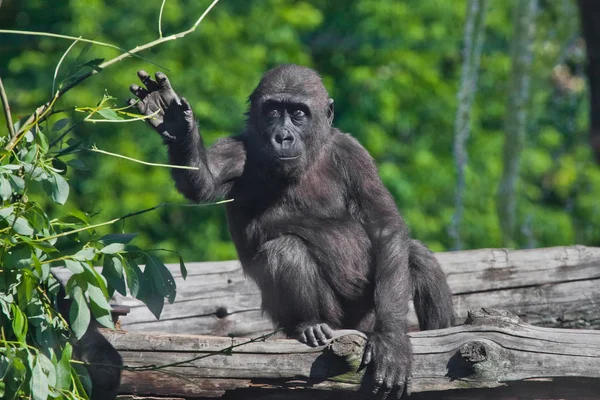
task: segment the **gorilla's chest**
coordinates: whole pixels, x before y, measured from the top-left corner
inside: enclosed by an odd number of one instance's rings
[[[237,190],[232,190],[234,201],[227,205],[227,209],[230,232],[240,254],[247,252],[251,253],[263,243],[282,234],[299,231],[306,231],[348,219],[348,211],[346,190],[337,178],[326,174],[320,176],[307,174],[299,181],[292,185],[276,189],[258,186],[251,190],[247,187],[241,187]],[[236,191],[240,196],[236,196]]]

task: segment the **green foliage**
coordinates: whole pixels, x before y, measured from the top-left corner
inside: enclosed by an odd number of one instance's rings
[[[192,37],[167,43],[142,55],[163,66],[159,68],[134,58],[87,81],[56,105],[62,109],[96,104],[106,92],[115,97],[105,101],[105,106],[119,109],[130,95],[126,87],[136,81],[135,71],[141,67],[151,72],[161,69],[168,73],[175,88],[191,101],[208,145],[217,138],[243,130],[246,99],[265,70],[283,61],[309,65],[321,72],[336,105],[335,125],[357,137],[376,159],[383,179],[416,236],[436,250],[448,250],[452,243],[447,231],[453,214],[455,182],[452,139],[461,57],[460,50],[467,4],[443,1],[355,1],[350,8],[347,2],[272,0],[253,2],[234,0],[219,3]],[[581,44],[575,40],[578,26],[576,5],[571,2],[547,2],[541,5],[536,37],[530,118],[518,192],[518,224],[523,235],[514,239],[517,246],[564,244],[600,244],[600,211],[592,199],[600,197],[599,170],[593,166],[586,140],[587,115]],[[486,21],[486,36],[470,141],[464,220],[460,228],[467,249],[501,245],[494,197],[500,176],[507,80],[510,70],[511,2],[491,0]],[[168,170],[84,152],[77,157],[87,168],[70,159],[67,163],[73,199],[65,205],[69,209],[81,209],[107,220],[127,210],[146,208],[159,203],[183,201],[174,189]],[[126,2],[112,8],[95,1],[62,3],[51,11],[38,2],[22,2],[12,14],[7,14],[5,26],[87,37],[129,48],[157,37],[157,20],[160,4],[142,8]],[[237,257],[228,233],[224,210],[216,208],[169,208],[133,219],[111,229],[139,232],[139,246],[177,249],[185,258],[197,261],[231,259]],[[7,56],[0,61],[13,109],[22,114],[45,101],[51,91],[51,72],[70,43],[53,39],[8,36]],[[96,144],[99,148],[150,162],[166,163],[166,154],[159,138],[141,122],[122,124],[93,124],[76,113],[73,120],[76,126],[62,141],[63,151],[76,142],[81,150]],[[163,34],[167,35],[190,25],[209,3],[168,0],[163,13]],[[117,54],[113,49],[91,46],[83,58],[76,59],[84,44],[77,44],[65,59],[58,77],[67,78],[88,60],[107,59]],[[571,84],[566,90],[555,80],[556,67],[566,67]],[[555,232],[552,220],[557,209],[569,217],[563,220],[569,226]],[[0,180],[0,198],[10,185],[20,183]],[[167,259],[177,263],[176,254]]]

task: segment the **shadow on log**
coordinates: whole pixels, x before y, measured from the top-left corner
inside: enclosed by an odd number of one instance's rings
[[[357,371],[366,339],[361,332],[340,330],[330,344],[319,348],[310,348],[296,341],[283,339],[256,340],[227,351],[230,346],[245,343],[248,339],[183,335],[106,331],[106,336],[120,353],[128,367],[155,366],[178,363],[170,367],[140,371],[124,371],[121,389],[123,399],[141,398],[145,395],[161,398],[288,399],[358,399],[361,376]],[[598,399],[600,389],[600,331],[553,329],[532,326],[524,323],[511,313],[492,309],[470,311],[465,325],[442,330],[410,333],[414,354],[412,399],[509,399],[521,398],[554,399],[565,398]]]

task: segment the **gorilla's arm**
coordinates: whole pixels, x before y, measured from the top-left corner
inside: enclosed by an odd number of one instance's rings
[[[206,150],[191,107],[185,98],[179,97],[173,89],[166,75],[160,72],[156,72],[156,80],[152,79],[145,71],[138,71],[138,76],[146,88],[131,84],[130,90],[140,101],[129,99],[129,105],[135,105],[142,114],[149,117],[148,122],[161,136],[168,147],[169,158],[172,165],[193,167],[197,169],[172,169],[172,175],[179,191],[189,199],[197,202],[206,201],[213,201],[227,196],[233,180],[241,175],[245,161],[245,152],[242,142],[235,137],[222,139]]]
[[[379,391],[385,393],[395,392],[399,398],[402,394],[406,384],[406,391],[410,394],[410,377],[412,354],[410,342],[406,334],[408,305],[412,293],[408,263],[410,243],[407,229],[390,194],[384,186],[379,177],[373,160],[366,150],[352,138],[343,134],[340,146],[346,154],[341,157],[345,160],[345,174],[349,188],[350,208],[366,228],[373,247],[372,252],[375,259],[374,284],[375,324],[364,353],[363,365],[367,365],[371,372],[373,394]]]

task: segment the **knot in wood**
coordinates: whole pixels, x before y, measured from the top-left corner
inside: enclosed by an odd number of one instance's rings
[[[215,312],[215,316],[220,319],[224,318],[229,315],[227,308],[223,307],[219,307]]]
[[[476,310],[469,310],[467,319],[465,321],[465,325],[487,325],[500,326],[515,325],[521,322],[520,318],[516,315],[506,310],[501,310],[490,308],[483,308]]]
[[[476,341],[472,341],[464,344],[460,347],[460,354],[463,359],[468,362],[472,364],[483,362],[487,359],[487,351],[484,343]]]

